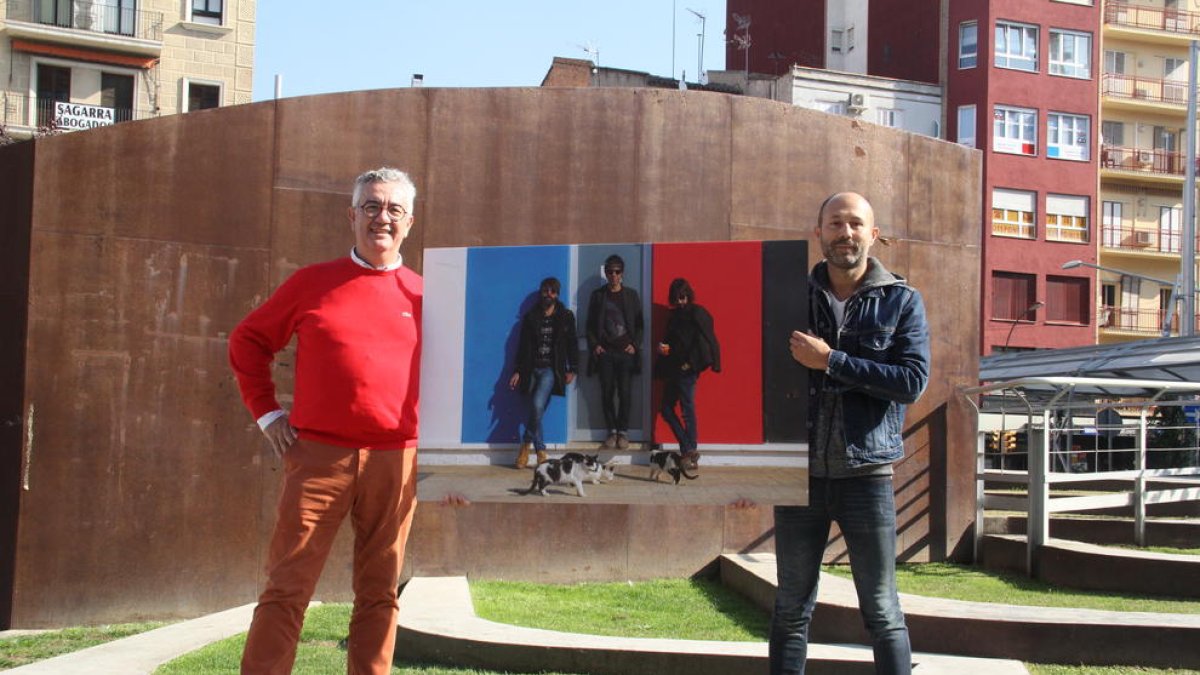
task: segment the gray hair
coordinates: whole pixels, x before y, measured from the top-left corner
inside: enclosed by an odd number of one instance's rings
[[[401,204],[411,215],[416,195],[415,185],[406,172],[386,166],[364,172],[356,178],[354,185],[351,205],[355,207],[360,206],[359,202],[365,185],[377,183],[391,183],[398,184],[400,188],[398,195]]]

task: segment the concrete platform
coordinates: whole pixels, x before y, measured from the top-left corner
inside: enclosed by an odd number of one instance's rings
[[[535,503],[698,505],[724,505],[747,499],[761,505],[807,503],[808,480],[806,468],[779,467],[709,466],[703,461],[696,480],[683,479],[676,486],[666,474],[656,481],[649,479],[649,466],[625,463],[616,467],[614,480],[596,485],[584,483],[585,497],[578,497],[572,485],[552,485],[545,496],[521,494],[531,486],[534,471],[530,468],[520,470],[506,466],[421,465],[418,474],[418,498],[423,501],[438,501],[450,494],[461,494],[473,502]]]
[[[914,649],[1041,663],[1150,666],[1166,668],[1200,668],[1200,615],[1122,612],[970,602],[900,594]],[[863,628],[852,581],[822,573],[817,606],[812,625],[813,641],[836,643],[866,643],[867,635]],[[720,562],[721,581],[768,609],[772,606],[776,585],[775,555],[723,555]]]
[[[767,670],[767,645],[762,642],[729,642],[632,638],[576,634],[513,626],[488,621],[475,616],[466,577],[412,578],[402,593],[396,652],[410,657],[463,666],[526,672],[547,670],[594,675],[622,675],[645,672],[667,675],[757,675]],[[914,653],[914,670],[925,675],[984,675],[1027,674],[1021,662]],[[808,672],[815,674],[874,674],[871,650],[862,646],[814,644],[810,647]]]
[[[1200,556],[1119,548],[1063,539],[1052,538],[1042,547],[1038,567],[1040,579],[1056,586],[1107,592],[1126,592],[1180,598],[1200,598]],[[982,563],[985,568],[1025,572],[1027,539],[1022,535],[986,535],[982,543]]]

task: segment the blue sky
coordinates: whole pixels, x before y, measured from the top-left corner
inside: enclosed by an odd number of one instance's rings
[[[346,3],[319,3],[308,0],[258,0],[253,98],[257,101],[273,97],[275,76],[281,74],[284,97],[364,89],[408,87],[414,72],[423,74],[426,87],[538,86],[555,56],[589,59],[585,48],[598,49],[600,65],[643,71],[665,76],[672,74],[672,14],[674,5],[675,25],[674,75],[686,70],[689,81],[696,79],[700,22],[687,8],[705,14],[704,69],[724,69],[725,0],[516,0],[509,2],[482,0],[352,0]]]

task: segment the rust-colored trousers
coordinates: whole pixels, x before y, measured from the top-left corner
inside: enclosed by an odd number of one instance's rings
[[[304,615],[341,522],[349,514],[354,531],[353,586],[355,598],[349,630],[347,672],[353,675],[390,673],[395,641],[399,576],[416,501],[416,449],[392,450],[349,449],[300,439],[284,454],[285,473],[275,529],[268,554],[267,584],[255,609],[241,664],[242,674],[284,675],[291,672]]]

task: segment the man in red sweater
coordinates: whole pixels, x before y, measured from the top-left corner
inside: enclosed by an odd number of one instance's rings
[[[349,674],[390,674],[395,637],[399,575],[416,500],[416,443],[423,284],[421,277],[403,266],[399,248],[412,227],[415,187],[406,173],[383,167],[357,177],[348,216],[355,243],[349,256],[299,269],[230,334],[230,359],[244,400],[285,469],[276,525],[268,553],[266,587],[259,598],[243,655],[242,673],[290,673],[304,614],[341,521],[349,514],[354,530],[353,585],[355,596],[347,649]],[[294,405],[289,413],[278,403],[271,375],[271,360],[296,335]]]

